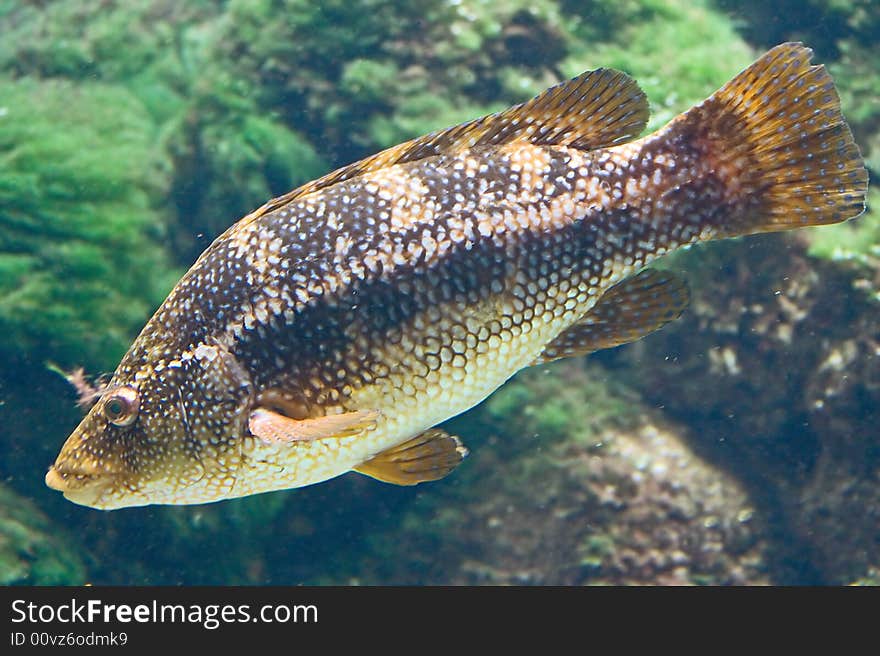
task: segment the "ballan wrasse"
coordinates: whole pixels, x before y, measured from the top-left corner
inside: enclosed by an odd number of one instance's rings
[[[479,403],[522,368],[632,342],[676,318],[688,304],[687,286],[675,275],[644,267],[667,252],[700,241],[845,221],[863,212],[868,177],[828,72],[809,63],[811,51],[797,43],[775,47],[711,97],[640,140],[649,114],[645,95],[628,75],[608,68],[587,72],[518,106],[410,141],[338,170],[271,201],[237,222],[208,247],[143,329],[93,407],[65,443],[45,482],[76,503],[104,509],[150,504],[192,504],[308,485],[354,470],[386,482],[408,485],[444,477],[467,455],[460,440],[433,426]]]

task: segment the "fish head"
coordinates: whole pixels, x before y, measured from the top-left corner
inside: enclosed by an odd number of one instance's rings
[[[229,496],[242,460],[242,441],[246,433],[248,411],[253,402],[251,380],[236,360],[223,346],[203,343],[185,351],[177,357],[161,357],[154,362],[127,355],[96,403],[66,441],[44,480],[49,487],[61,491],[69,501],[101,510],[161,503],[194,503],[212,501]]]

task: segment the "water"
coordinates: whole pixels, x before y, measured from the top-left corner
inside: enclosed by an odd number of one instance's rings
[[[676,323],[632,345],[524,371],[480,406],[444,425],[467,443],[472,455],[446,479],[409,488],[387,485],[353,473],[315,486],[202,506],[137,508],[106,512],[76,506],[43,485],[44,473],[80,417],[73,388],[50,366],[110,372],[156,306],[214,236],[259,204],[325,172],[408,138],[517,103],[563,78],[601,65],[621,68],[635,77],[651,99],[651,130],[708,95],[768,48],[785,40],[803,40],[829,68],[873,178],[879,169],[880,65],[872,54],[880,37],[880,11],[874,2],[795,3],[768,16],[762,2],[655,2],[610,4],[553,0],[495,2],[278,2],[265,9],[245,3],[104,3],[61,0],[43,7],[0,0],[0,386],[0,580],[4,583],[515,584],[835,584],[880,582],[880,445],[876,430],[880,383],[880,221],[871,212],[850,224],[699,246],[666,263],[691,281],[692,306]]]

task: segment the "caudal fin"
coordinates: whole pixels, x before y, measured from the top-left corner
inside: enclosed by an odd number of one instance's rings
[[[724,181],[728,199],[734,209],[725,225],[718,226],[719,236],[731,236],[842,222],[864,212],[868,176],[859,149],[840,110],[840,101],[832,80],[824,66],[810,66],[811,50],[798,43],[784,43],[772,49],[700,105],[681,117],[687,123],[700,128],[695,132],[712,160],[716,174]]]

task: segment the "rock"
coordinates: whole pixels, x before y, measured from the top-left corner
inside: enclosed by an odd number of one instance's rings
[[[470,469],[459,483],[422,497],[407,510],[402,529],[396,532],[392,571],[383,572],[394,583],[583,585],[588,584],[767,584],[762,528],[740,483],[690,451],[682,428],[661,420],[623,390],[607,392],[603,369],[573,361],[553,365],[553,375],[545,375],[546,368],[526,372],[491,399],[482,412],[490,432],[489,444],[476,445],[462,469]]]
[[[880,562],[880,441],[876,427],[880,393],[880,304],[876,299],[876,271],[866,271],[863,263],[811,258],[798,238],[772,235],[701,248],[697,256],[676,262],[686,266],[693,288],[693,304],[679,322],[636,344],[610,355],[605,361],[653,403],[662,404],[669,416],[688,425],[694,449],[740,479],[749,489],[757,509],[777,527],[771,538],[778,583],[849,583]]]

